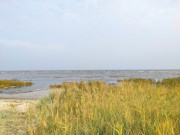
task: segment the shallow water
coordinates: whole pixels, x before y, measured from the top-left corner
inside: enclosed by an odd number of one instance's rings
[[[95,70],[91,71],[0,71],[0,80],[7,79],[17,79],[21,81],[29,81],[33,82],[33,85],[31,86],[19,88],[11,88],[1,91],[5,94],[22,93],[27,92],[40,90],[44,90],[48,89],[49,85],[54,84],[59,84],[65,81],[78,81],[82,80],[84,81],[93,80],[97,80],[104,81],[110,83],[116,83],[118,79],[119,81],[120,79],[137,78],[149,78],[157,80],[161,80],[165,78],[167,78],[180,77],[180,70],[168,70],[164,71],[160,70],[159,71],[155,70],[141,70],[137,71],[129,70],[125,71],[119,70]]]

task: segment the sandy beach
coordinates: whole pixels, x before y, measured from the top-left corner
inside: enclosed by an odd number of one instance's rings
[[[11,110],[15,111],[15,110],[19,112],[23,113],[36,101],[34,100],[19,100],[5,99],[0,99],[0,112],[3,111],[11,111]]]
[[[8,135],[13,134],[22,135],[26,134],[26,127],[24,123],[25,123],[25,113],[31,105],[32,105],[37,101],[35,100],[27,100],[9,99],[0,99],[0,131],[0,135]]]

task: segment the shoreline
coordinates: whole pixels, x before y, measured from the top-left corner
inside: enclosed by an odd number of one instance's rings
[[[47,96],[51,90],[49,89],[45,90],[42,90],[34,91],[23,93],[11,94],[1,93],[0,96],[0,101],[2,99],[17,100],[33,100],[38,99],[42,97]]]

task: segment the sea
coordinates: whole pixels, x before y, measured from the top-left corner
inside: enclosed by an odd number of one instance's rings
[[[157,81],[162,79],[169,78],[180,77],[180,70],[65,70],[54,70],[52,71],[0,71],[0,80],[6,80],[4,79],[10,80],[15,79],[22,81],[33,82],[32,86],[18,88],[14,88],[2,89],[0,94],[4,93],[8,94],[25,93],[34,91],[43,90],[49,89],[49,85],[58,84],[60,84],[66,81],[69,82],[73,81],[77,81],[78,82],[82,80],[83,81],[97,80],[102,81],[109,83],[117,83],[117,80],[127,79],[132,78],[136,78],[153,79]]]

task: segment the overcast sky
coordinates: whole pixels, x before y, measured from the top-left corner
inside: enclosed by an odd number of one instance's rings
[[[180,69],[180,0],[25,0],[0,0],[0,70],[72,70],[109,69]]]

